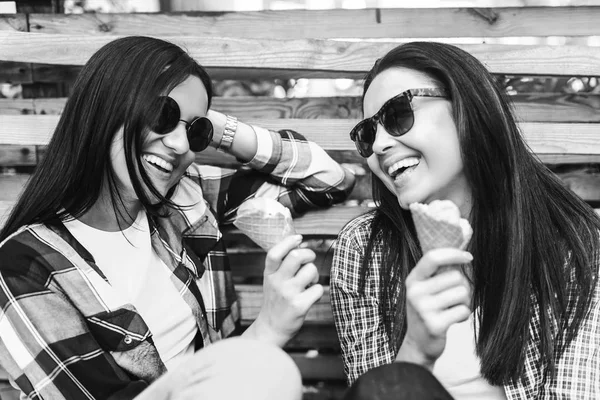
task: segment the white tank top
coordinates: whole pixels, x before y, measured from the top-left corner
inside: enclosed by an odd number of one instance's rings
[[[466,321],[452,325],[448,330],[445,349],[434,365],[433,374],[456,400],[503,400],[507,398],[503,386],[492,386],[481,376],[480,367],[480,360],[475,351],[474,320],[474,312]]]
[[[194,353],[194,341],[197,331],[196,321],[190,308],[180,295],[172,282],[172,273],[152,249],[148,221],[145,211],[141,211],[132,225],[123,231],[109,232],[96,229],[74,219],[64,224],[71,233],[92,255],[111,285],[125,301],[133,305],[145,321],[153,335],[153,339],[162,360],[168,369],[172,369],[183,356]]]

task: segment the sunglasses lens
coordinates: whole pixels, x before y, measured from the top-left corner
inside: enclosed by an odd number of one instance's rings
[[[362,122],[354,128],[353,132],[351,135],[355,143],[357,149],[360,155],[365,158],[369,157],[373,153],[372,149],[372,145],[374,141],[375,135],[375,130],[373,124],[370,120],[367,120]]]
[[[407,96],[400,96],[390,102],[382,112],[381,121],[387,132],[394,136],[399,136],[408,132],[412,127],[414,123],[414,114],[409,100]]]
[[[177,102],[173,99],[167,96],[162,96],[159,98],[163,105],[159,115],[158,119],[155,123],[151,128],[152,131],[161,134],[166,134],[172,131],[177,125],[179,121],[180,115],[180,111]]]
[[[213,126],[210,120],[204,117],[195,119],[188,128],[187,133],[190,149],[195,152],[199,152],[205,150],[211,142],[213,135]]]

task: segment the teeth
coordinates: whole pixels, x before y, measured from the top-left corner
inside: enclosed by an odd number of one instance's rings
[[[144,154],[143,159],[150,163],[154,164],[170,172],[174,169],[174,166],[170,163],[154,155]]]
[[[419,158],[415,157],[409,157],[395,163],[388,168],[388,175],[393,176],[395,172],[402,168],[407,168],[413,166],[418,165],[420,161]]]

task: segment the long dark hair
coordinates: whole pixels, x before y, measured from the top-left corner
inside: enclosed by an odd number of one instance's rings
[[[162,204],[174,206],[169,199],[161,195],[152,184],[141,163],[141,150],[143,141],[153,118],[157,118],[161,104],[157,101],[160,95],[168,92],[191,75],[196,76],[201,80],[208,94],[209,106],[212,95],[212,83],[206,71],[179,46],[156,38],[134,36],[117,39],[105,45],[93,55],[80,72],[47,149],[46,156],[37,167],[12,211],[0,235],[0,242],[23,225],[48,222],[57,218],[76,217],[86,212],[99,198],[103,185],[108,185],[115,214],[121,212],[123,201],[117,189],[114,171],[111,166],[110,149],[114,135],[122,126],[126,163],[135,192],[146,209],[157,216]],[[136,165],[143,182],[159,200],[158,204],[151,203],[135,170]]]
[[[398,46],[376,62],[366,78],[363,97],[375,77],[385,69],[401,67],[424,73],[450,92],[454,120],[457,127],[465,175],[472,191],[472,209],[470,217],[474,232],[469,248],[473,255],[474,307],[480,307],[476,350],[481,360],[481,373],[490,383],[499,385],[523,376],[526,347],[530,338],[529,325],[534,313],[539,313],[540,325],[539,350],[545,367],[544,376],[555,373],[553,353],[561,354],[574,337],[589,309],[597,278],[595,259],[598,253],[600,219],[591,207],[563,186],[554,174],[533,155],[522,138],[514,119],[509,100],[487,69],[473,56],[452,45],[427,42],[414,42]],[[381,302],[384,306],[384,320],[392,346],[399,349],[406,330],[405,322],[404,279],[422,255],[410,213],[400,208],[396,198],[373,173],[373,195],[377,205],[371,227],[371,234],[361,272],[363,286],[375,244],[383,240],[381,283],[383,288]],[[402,292],[400,304],[390,304],[396,291]]]

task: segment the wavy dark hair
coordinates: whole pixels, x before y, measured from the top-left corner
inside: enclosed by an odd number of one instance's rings
[[[148,212],[159,216],[163,205],[175,206],[168,198],[170,193],[165,197],[156,190],[141,163],[141,148],[150,126],[159,113],[161,105],[158,101],[159,96],[170,91],[190,76],[197,76],[203,83],[208,95],[209,107],[212,96],[212,82],[206,71],[178,45],[159,39],[139,36],[132,36],[118,39],[106,44],[93,55],[80,72],[48,146],[45,158],[40,162],[14,207],[0,235],[0,242],[23,225],[48,222],[57,218],[77,217],[85,213],[99,198],[103,184],[108,186],[114,211],[122,216],[123,201],[118,190],[110,156],[110,148],[115,134],[122,126],[126,164],[136,194]],[[143,184],[160,200],[152,204]],[[135,172],[136,163],[139,175]]]
[[[380,73],[390,68],[402,67],[423,73],[450,92],[453,116],[457,128],[465,176],[472,190],[472,209],[470,218],[474,234],[468,249],[474,255],[473,267],[474,307],[480,307],[476,350],[481,360],[481,374],[492,384],[498,385],[521,378],[524,370],[524,359],[530,335],[529,325],[536,307],[540,315],[540,349],[545,375],[555,373],[553,353],[561,354],[575,336],[590,307],[590,301],[598,278],[594,259],[598,256],[600,219],[593,209],[565,187],[551,171],[533,155],[520,134],[508,98],[485,67],[475,57],[453,45],[429,42],[413,42],[398,46],[376,62],[366,77],[363,98],[374,78]],[[384,322],[393,348],[399,349],[406,331],[404,280],[422,255],[410,213],[400,208],[397,199],[373,173],[373,195],[377,205],[372,222],[371,233],[361,271],[361,284],[363,288],[376,243],[383,242],[381,284],[383,288],[380,301],[383,308]],[[398,304],[392,304],[393,295],[399,291],[401,300]]]

